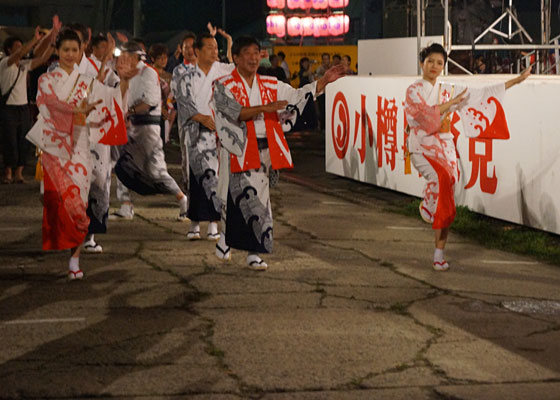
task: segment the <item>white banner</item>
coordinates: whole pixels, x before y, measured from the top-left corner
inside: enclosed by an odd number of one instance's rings
[[[457,205],[467,205],[471,210],[493,217],[560,234],[560,125],[556,119],[560,114],[560,78],[553,76],[531,76],[528,80],[508,90],[502,105],[506,115],[509,132],[499,135],[507,138],[485,139],[467,138],[463,133],[462,121],[457,116],[452,119],[452,132],[456,136],[460,177],[455,191]],[[326,172],[421,197],[425,181],[412,166],[408,169],[405,160],[405,118],[403,105],[407,88],[418,77],[387,76],[383,77],[345,77],[328,86],[326,96]],[[512,79],[511,75],[448,76],[439,78],[442,82],[457,83],[472,87],[480,87]]]

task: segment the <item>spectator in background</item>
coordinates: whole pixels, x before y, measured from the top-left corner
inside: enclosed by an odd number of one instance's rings
[[[5,168],[3,183],[11,183],[14,179],[16,183],[24,183],[23,171],[26,161],[27,146],[25,137],[31,126],[31,118],[28,104],[27,89],[28,72],[45,63],[53,53],[54,49],[50,44],[54,43],[60,24],[57,17],[53,21],[53,28],[49,34],[42,37],[39,26],[36,27],[33,38],[25,44],[18,37],[10,37],[5,40],[3,45],[6,56],[0,62],[0,90],[3,95],[9,94],[5,104],[0,104],[0,124],[2,131],[4,164]],[[34,49],[36,54],[33,59],[26,60],[22,58]]]
[[[108,39],[101,34],[100,34],[91,39],[91,44],[92,52],[90,58],[94,58],[93,59],[101,62],[107,51],[108,45]]]
[[[162,140],[164,144],[168,141],[170,128],[175,116],[174,110],[170,109],[168,103],[168,99],[170,96],[170,84],[172,75],[164,69],[168,63],[168,47],[161,43],[156,43],[150,47],[148,54],[153,66],[158,73],[161,91],[162,107],[161,123],[160,124]]]
[[[263,75],[267,75],[267,71],[272,67],[271,63],[269,59],[269,55],[267,51],[268,50],[262,49],[260,51],[260,56],[259,67],[257,71],[258,74]]]
[[[485,74],[489,72],[487,69],[485,58],[481,55],[479,55],[475,60],[475,66],[474,70],[475,74]]]
[[[341,64],[342,60],[340,55],[338,54],[334,54],[332,58],[332,66],[335,66]]]
[[[331,66],[330,54],[328,53],[323,53],[321,57],[321,65],[316,69],[315,74],[315,78],[318,79],[322,78],[324,74]]]
[[[293,131],[315,130],[317,126],[317,113],[315,109],[315,105],[312,97],[310,97],[307,102],[303,111],[297,120],[292,130]],[[311,72],[310,61],[308,57],[301,58],[299,63],[300,69],[297,75],[299,78],[299,89],[306,85],[315,81],[313,73]]]
[[[288,77],[285,74],[284,70],[280,65],[280,59],[278,55],[273,54],[269,58],[271,65],[271,67],[267,70],[265,75],[275,76],[278,80],[287,83],[289,83]]]
[[[281,52],[278,52],[278,56],[280,59],[280,65],[283,69],[287,78],[289,79],[290,75],[291,77],[289,67],[286,61],[285,60],[286,56],[284,52],[283,51],[279,51]]]
[[[310,67],[310,61],[308,57],[304,57],[302,58],[301,58],[299,63],[300,67],[300,69],[297,76],[299,77],[299,86],[300,88],[305,85],[314,81],[315,79]]]
[[[356,75],[356,72],[352,69],[351,64],[351,57],[348,55],[344,55],[342,58],[342,64],[344,65],[345,69],[345,74],[348,75]]]
[[[316,97],[317,103],[317,107],[319,115],[319,125],[321,129],[325,128],[326,109],[325,100],[325,94],[323,93]],[[315,73],[315,77],[317,80],[322,78],[325,73],[331,66],[331,61],[329,53],[323,53],[321,57],[321,65],[316,69]]]
[[[168,73],[172,74],[174,69],[176,66],[181,64],[183,60],[182,53],[182,43],[178,43],[175,49],[174,53],[169,56],[167,64],[165,68],[165,71],[170,72]]]

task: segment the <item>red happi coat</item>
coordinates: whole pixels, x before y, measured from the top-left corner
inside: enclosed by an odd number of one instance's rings
[[[289,148],[276,112],[264,112],[264,118],[272,168],[274,169],[293,168],[293,163]],[[261,165],[254,120],[245,121],[247,128],[247,139],[243,153],[240,157],[230,153],[230,168],[232,173],[247,171],[253,169],[259,169]],[[249,97],[242,80],[236,68],[232,73],[219,79],[219,80],[233,95],[236,101],[244,107],[250,107]],[[261,76],[257,74],[256,78],[262,101],[262,106],[277,101],[278,89],[277,91],[278,81],[276,77],[265,76]]]

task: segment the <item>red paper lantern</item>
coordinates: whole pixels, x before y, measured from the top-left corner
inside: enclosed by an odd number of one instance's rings
[[[274,15],[268,15],[266,19],[266,23],[267,33],[271,35],[275,33],[274,25],[273,20]]]
[[[328,18],[328,28],[330,36],[338,36],[348,32],[349,28],[349,17],[346,15],[339,14],[341,15],[333,15]]]
[[[312,36],[314,33],[314,19],[311,17],[304,17],[306,18],[301,18],[303,27],[303,35],[306,36]]]
[[[318,18],[314,18],[314,28],[313,35],[314,37],[327,36],[329,35],[329,31],[328,18],[319,17]]]
[[[288,19],[287,25],[288,35],[291,36],[301,36],[303,33],[303,25],[301,19],[298,17],[293,17]]]
[[[312,0],[312,4],[314,9],[326,9],[328,6],[328,0]]]
[[[287,0],[287,5],[289,9],[303,8],[303,0]]]
[[[267,0],[267,3],[268,7],[273,8],[285,8],[286,2],[286,0]]]
[[[329,6],[332,8],[343,8],[347,6],[348,6],[349,0],[328,0]]]
[[[301,0],[302,2],[302,8],[305,9],[311,9],[313,6],[313,0]]]
[[[267,31],[270,35],[275,35],[279,37],[284,37],[286,34],[286,19],[284,15],[280,14],[271,14],[266,17]]]

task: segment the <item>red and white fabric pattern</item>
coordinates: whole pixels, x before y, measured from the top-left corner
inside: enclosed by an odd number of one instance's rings
[[[411,160],[414,166],[427,181],[424,191],[423,205],[427,214],[433,216],[433,229],[441,229],[450,226],[455,217],[454,185],[458,180],[457,154],[452,125],[461,120],[466,136],[482,139],[496,139],[509,137],[506,119],[501,103],[505,92],[504,83],[482,88],[469,88],[467,97],[447,114],[441,116],[438,105],[448,101],[466,88],[437,81],[435,85],[421,78],[409,87],[406,94],[405,111],[410,131],[408,138],[408,147],[411,153]]]
[[[87,232],[89,220],[86,214],[87,202],[92,164],[90,149],[93,143],[120,144],[126,141],[126,130],[122,116],[121,106],[122,102],[120,90],[109,88],[90,77],[82,75],[75,71],[69,75],[62,68],[57,68],[53,71],[42,75],[39,80],[37,99],[40,115],[37,122],[27,135],[28,139],[43,151],[42,160],[44,169],[45,185],[43,228],[43,250],[57,250],[75,247],[81,244]],[[90,103],[103,100],[86,118],[76,118],[72,110],[85,99]]]

